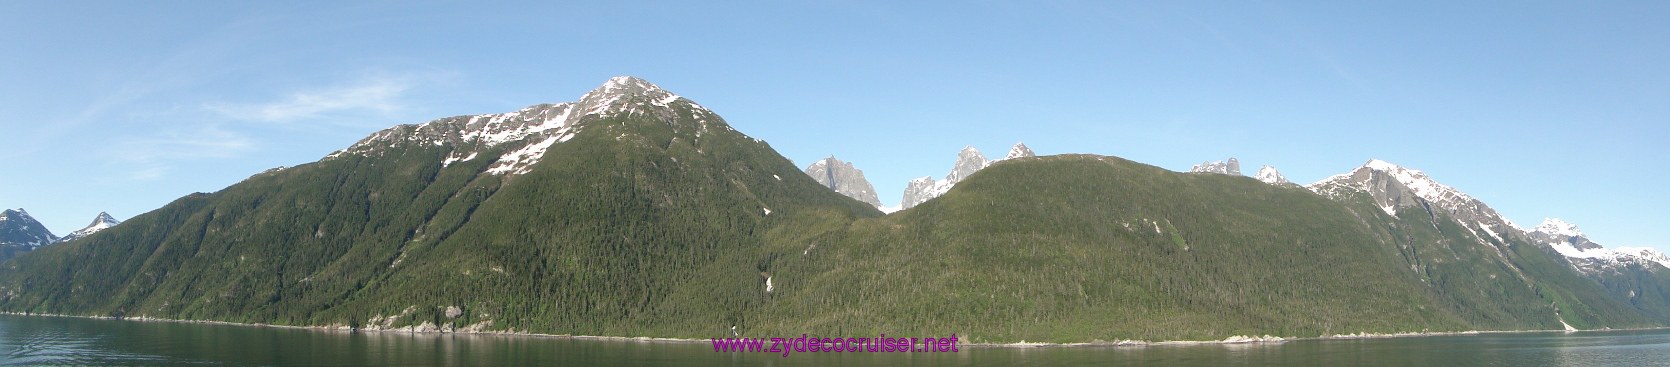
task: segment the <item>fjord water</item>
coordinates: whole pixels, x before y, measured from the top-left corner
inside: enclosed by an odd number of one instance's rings
[[[1204,366],[1265,365],[1306,366],[1362,365],[1529,366],[1645,366],[1670,364],[1670,330],[1561,333],[1526,333],[1348,340],[1310,340],[1263,344],[1114,347],[963,348],[957,353],[925,354],[874,354],[804,353],[787,355],[759,353],[715,353],[708,343],[595,340],[553,337],[345,332],[284,328],[165,322],[126,321],[57,317],[0,315],[0,365],[251,365],[276,366],[381,365],[457,365],[720,366],[743,365],[956,365],[979,366],[1035,365],[1173,365]]]

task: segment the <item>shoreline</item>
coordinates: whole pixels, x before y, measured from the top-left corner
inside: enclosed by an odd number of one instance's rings
[[[1156,341],[1123,339],[1125,340],[1061,343],[1020,341],[1009,343],[959,343],[959,346],[978,348],[1052,348],[1075,347],[1149,347],[1218,345],[1225,346],[1279,344],[1298,341],[1359,340],[1499,334],[1606,332],[1668,330],[1668,327],[1578,330],[1483,330],[1436,332],[1416,332],[1336,334],[1311,337],[1286,337],[1266,335],[1258,336],[1236,335],[1220,340],[1174,340]],[[414,330],[398,328],[386,329],[352,329],[342,325],[305,326],[258,323],[245,323],[209,320],[194,320],[159,318],[144,316],[116,318],[118,317],[39,313],[0,312],[0,315],[35,317],[60,317],[120,321],[159,322],[277,328],[350,333],[363,332],[420,335],[449,335],[537,337],[544,338],[562,338],[584,340],[681,343],[711,343],[711,339],[653,337],[603,336],[535,333],[510,330],[500,331],[480,330],[446,331]]]

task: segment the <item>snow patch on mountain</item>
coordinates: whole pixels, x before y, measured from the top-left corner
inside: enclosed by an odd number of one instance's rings
[[[442,167],[446,167],[453,163],[472,160],[477,157],[478,153],[476,152],[470,152],[467,156],[459,157],[456,151],[443,160]]]
[[[1498,234],[1494,231],[1488,223],[1478,222],[1479,227],[1485,231],[1486,233],[1499,242],[1505,242],[1505,240]]]
[[[530,144],[520,149],[504,154],[485,172],[493,174],[519,174],[526,173],[530,170],[532,165],[537,163],[549,147],[556,143],[567,140],[573,135],[562,135],[558,136],[552,136],[534,144]]]

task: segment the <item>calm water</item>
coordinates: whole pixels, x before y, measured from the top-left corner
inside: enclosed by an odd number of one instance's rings
[[[932,354],[872,354],[808,353],[789,355],[713,352],[710,344],[581,340],[555,337],[487,336],[383,333],[354,333],[257,327],[0,315],[0,365],[257,365],[280,366],[375,365],[447,365],[470,366],[521,365],[648,366],[811,365],[966,365],[970,366],[1173,365],[1223,366],[1248,365],[1319,366],[1359,365],[1478,366],[1641,366],[1670,365],[1670,331],[1510,334],[1361,340],[1299,341],[1276,344],[1133,347],[964,348],[958,353]]]

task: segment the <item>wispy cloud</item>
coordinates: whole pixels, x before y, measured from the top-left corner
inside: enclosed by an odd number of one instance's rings
[[[133,180],[151,180],[163,177],[171,171],[177,162],[187,160],[236,158],[255,149],[254,141],[244,134],[226,129],[216,124],[207,124],[184,130],[173,130],[150,136],[133,138],[116,143],[112,148],[112,160],[132,169],[127,178]]]
[[[159,132],[120,138],[108,147],[108,159],[127,170],[124,179],[140,181],[162,179],[172,175],[175,167],[189,165],[191,161],[236,159],[246,157],[260,149],[261,132],[294,128],[317,129],[319,123],[344,127],[404,114],[412,110],[408,95],[420,81],[432,80],[434,76],[422,73],[391,74],[385,73],[367,73],[350,81],[322,87],[289,92],[265,102],[245,103],[212,102],[200,104],[194,111],[210,111],[212,116],[196,116],[180,111],[163,114],[180,118],[174,124]]]
[[[296,92],[278,100],[264,103],[242,104],[213,103],[205,105],[206,109],[220,114],[230,119],[285,123],[338,116],[357,116],[369,113],[386,115],[396,113],[406,108],[401,98],[413,87],[412,78],[395,76],[377,76],[365,78],[355,82],[326,88]]]

